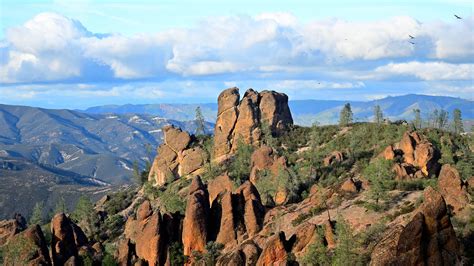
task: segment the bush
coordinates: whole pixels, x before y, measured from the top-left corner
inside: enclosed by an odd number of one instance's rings
[[[237,144],[237,149],[236,153],[232,162],[229,166],[229,170],[230,177],[234,179],[234,181],[238,186],[244,182],[249,179],[251,167],[250,162],[251,164],[251,156],[253,152],[253,146],[246,144],[239,138]]]
[[[185,265],[186,262],[188,258],[183,253],[183,246],[181,242],[177,241],[172,243],[169,248],[170,259],[171,265]]]
[[[122,190],[114,193],[110,195],[110,199],[105,203],[104,208],[108,215],[114,215],[121,211],[130,205],[133,199],[134,195],[135,194],[133,190],[127,189],[126,190]]]

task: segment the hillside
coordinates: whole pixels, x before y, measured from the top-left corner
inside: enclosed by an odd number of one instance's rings
[[[381,106],[384,115],[393,121],[401,119],[409,120],[413,118],[413,109],[418,108],[422,111],[422,115],[426,118],[436,109],[443,109],[451,113],[456,108],[461,110],[465,120],[470,120],[474,119],[474,101],[444,96],[432,96],[424,95],[410,94],[402,96],[388,97],[382,99],[364,102],[358,101],[307,100],[290,100],[289,104],[296,124],[305,126],[309,126],[316,121],[322,124],[337,124],[340,110],[346,102],[352,103],[355,121],[370,121],[373,116],[373,107],[377,104]],[[194,119],[194,111],[197,106],[200,106],[207,121],[214,122],[216,118],[217,110],[217,104],[155,104],[133,105],[130,104],[126,105],[113,105],[92,107],[83,111],[90,113],[137,113],[159,115],[168,119],[183,120],[190,120]]]
[[[67,190],[70,188],[61,186],[65,182],[78,188],[88,185],[101,186],[116,186],[133,183],[132,179],[134,162],[141,168],[156,155],[156,148],[162,141],[163,135],[161,129],[164,125],[172,124],[193,132],[196,127],[195,121],[183,122],[166,119],[152,115],[136,115],[132,114],[116,115],[87,114],[69,110],[55,110],[20,106],[0,105],[0,165],[15,165],[16,171],[2,171],[1,178],[8,184],[13,184],[25,177],[46,176],[49,181],[40,186],[46,190],[34,195],[41,195],[37,200],[45,198],[47,191]],[[0,217],[10,217],[14,195],[18,192],[7,188],[0,203]],[[35,199],[22,201],[22,213],[27,215],[36,201]],[[34,177],[29,186],[37,183]],[[50,206],[50,200],[45,200]]]
[[[143,170],[142,186],[130,187],[109,194],[94,204],[84,197],[74,211],[56,214],[51,220],[36,219],[42,227],[31,225],[26,229],[21,215],[0,223],[0,245],[4,247],[3,260],[9,263],[12,259],[27,264],[33,260],[47,265],[72,263],[112,265],[346,265],[348,261],[355,265],[471,265],[474,261],[474,201],[473,140],[471,134],[459,134],[431,128],[414,130],[406,124],[349,123],[342,126],[295,127],[287,95],[278,92],[249,90],[242,96],[236,87],[222,92],[218,99],[218,114],[213,135],[196,137],[176,126],[163,127],[164,141],[159,146],[151,168]]]

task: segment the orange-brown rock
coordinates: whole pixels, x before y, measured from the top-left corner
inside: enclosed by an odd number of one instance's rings
[[[326,157],[324,158],[323,162],[325,166],[327,166],[331,165],[335,163],[341,163],[344,159],[345,158],[343,153],[339,151],[334,151]]]
[[[438,174],[439,168],[438,160],[440,159],[439,152],[435,149],[431,143],[427,142],[422,142],[416,146],[415,153],[415,161],[414,165],[420,167],[421,171],[425,176],[430,177],[434,176]]]
[[[383,158],[387,160],[393,160],[395,157],[395,152],[393,146],[394,145],[390,145],[386,147],[378,157]]]
[[[263,248],[257,263],[258,266],[275,265],[287,265],[288,252],[285,248],[285,241],[286,243],[285,235],[282,231],[280,233],[269,238],[265,244]]]
[[[121,239],[118,243],[117,249],[115,255],[116,260],[117,258],[117,263],[122,266],[131,265],[132,258],[134,255],[133,245],[132,244],[128,238],[123,238],[125,239]]]
[[[135,246],[136,255],[148,263],[148,265],[158,265],[160,260],[160,253],[161,237],[160,230],[161,216],[159,212],[154,212],[149,201],[144,201],[137,210],[136,219],[130,218],[127,221],[125,228],[125,235]]]
[[[316,225],[309,223],[305,223],[298,227],[296,231],[296,241],[293,246],[292,252],[297,253],[304,251],[307,246],[314,240],[314,235],[316,232]]]
[[[416,172],[416,170],[413,165],[411,165],[407,163],[395,163],[392,169],[394,171],[396,180],[406,180],[411,179],[415,177],[414,175]]]
[[[182,240],[183,244],[184,255],[189,256],[191,255],[192,251],[204,252],[208,237],[209,214],[210,210],[208,193],[201,180],[197,175],[193,180],[189,188],[189,192],[183,224]]]
[[[46,241],[39,225],[31,226],[23,232],[16,235],[12,238],[8,245],[15,246],[16,250],[12,253],[5,253],[4,261],[4,265],[52,265]],[[13,254],[16,257],[8,257]]]
[[[324,224],[325,239],[327,243],[328,248],[334,248],[336,245],[336,237],[334,233],[334,230],[332,222],[330,220],[326,220]]]
[[[180,176],[185,176],[190,174],[194,174],[197,170],[201,168],[208,159],[206,154],[200,147],[192,148],[188,148],[191,142],[191,136],[186,132],[180,129],[170,125],[163,127],[164,140],[157,151],[157,155],[154,160],[149,173],[148,180],[153,182],[156,185],[160,186]]]
[[[447,203],[448,207],[453,209],[454,213],[457,213],[463,209],[469,202],[469,196],[467,188],[468,184],[462,180],[457,169],[452,166],[448,164],[442,166],[438,179],[438,187],[440,191]]]
[[[239,207],[243,212],[243,218],[245,229],[249,237],[252,237],[260,231],[262,227],[263,223],[263,219],[265,214],[265,210],[261,202],[260,196],[257,190],[251,182],[247,181],[239,187],[234,194],[238,195]]]
[[[347,180],[343,182],[341,186],[341,190],[348,193],[356,193],[358,191],[357,187],[355,183],[352,179],[353,178],[348,178]]]
[[[225,173],[209,181],[207,186],[209,195],[209,199],[210,205],[218,196],[218,195],[227,191],[232,192],[233,190],[233,183],[227,173]]]
[[[0,221],[0,247],[4,245],[15,235],[26,229],[26,223],[21,215],[17,214],[16,214],[14,219]]]
[[[415,147],[417,143],[417,140],[419,140],[419,136],[415,133],[416,135],[413,134],[409,132],[405,132],[400,142],[399,143],[399,148],[403,151],[404,161],[409,164],[414,164],[415,160],[414,154],[415,150]]]
[[[216,242],[221,243],[225,246],[234,246],[237,242],[236,230],[236,226],[234,222],[234,208],[232,202],[232,192],[226,191],[222,196],[220,201],[221,213],[219,231],[217,235]]]
[[[280,134],[289,128],[293,123],[290,111],[288,105],[288,97],[284,94],[279,93],[272,91],[263,91],[259,93],[251,89],[246,92],[239,103],[240,96],[238,88],[231,88],[223,91],[218,98],[218,113],[214,133],[214,154],[215,158],[220,158],[236,151],[238,146],[239,140],[247,144],[256,145],[260,144],[261,132],[260,126],[265,123],[269,126],[271,133],[276,135]]]
[[[371,265],[458,265],[460,262],[460,247],[450,220],[445,202],[441,194],[429,186],[424,192],[424,203],[420,206],[411,220],[406,226],[398,225],[388,231],[381,240],[375,246],[371,256]]]
[[[51,230],[52,236],[51,251],[53,264],[57,265],[61,265],[66,263],[71,257],[78,258],[78,249],[83,246],[88,244],[87,238],[81,229],[74,223],[63,213],[59,213],[54,216],[51,222]]]

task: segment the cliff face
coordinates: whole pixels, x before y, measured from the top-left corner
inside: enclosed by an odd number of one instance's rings
[[[218,160],[223,156],[233,153],[237,148],[239,140],[247,144],[256,145],[260,143],[262,135],[262,127],[267,127],[271,134],[276,136],[282,133],[294,124],[288,104],[288,98],[285,94],[272,91],[263,91],[259,93],[251,89],[247,90],[240,101],[239,89],[234,87],[225,90],[218,96],[218,110],[217,119],[214,132],[214,157]]]

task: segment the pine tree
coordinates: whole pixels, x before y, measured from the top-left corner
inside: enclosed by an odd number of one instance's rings
[[[78,201],[76,205],[75,209],[71,216],[74,219],[78,222],[82,221],[86,221],[90,220],[90,218],[93,212],[94,205],[91,201],[87,196],[81,196]]]
[[[457,134],[462,133],[464,132],[462,119],[461,110],[456,108],[453,112],[453,128],[455,133]]]
[[[197,106],[195,110],[195,114],[196,130],[196,135],[204,135],[205,133],[205,121],[203,116],[201,110],[200,106]]]
[[[350,103],[346,103],[340,113],[339,121],[339,125],[342,126],[346,126],[353,122],[353,114],[352,112]]]
[[[421,113],[420,109],[413,109],[414,115],[414,119],[413,124],[416,130],[417,129],[421,129],[422,125]]]
[[[32,214],[29,221],[29,225],[37,225],[35,224],[42,225],[43,223],[43,215],[44,203],[42,202],[37,202],[34,207],[33,210]]]
[[[391,162],[388,160],[382,159],[378,159],[371,163],[370,163],[368,167],[364,170],[364,176],[369,180],[370,184],[369,196],[374,200],[378,203],[380,199],[385,199],[387,196],[387,192],[389,188],[388,182],[393,178],[393,173],[391,169]]]
[[[444,110],[441,109],[439,112],[436,120],[437,128],[442,129],[446,128],[448,121],[448,112]]]
[[[383,113],[380,106],[379,105],[375,105],[374,108],[374,122],[378,124],[381,124],[383,121]]]

